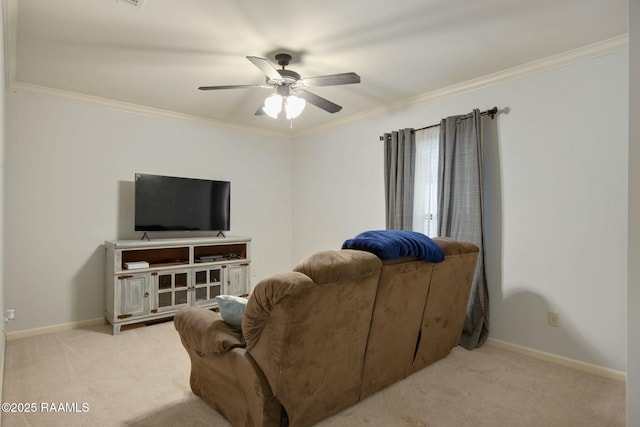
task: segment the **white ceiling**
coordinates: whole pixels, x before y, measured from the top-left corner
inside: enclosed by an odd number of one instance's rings
[[[145,0],[139,8],[118,0],[5,0],[8,85],[18,89],[43,90],[91,97],[186,115],[229,125],[290,134],[336,123],[401,101],[587,45],[627,34],[628,1],[624,0],[446,0],[325,0],[321,1],[249,0]],[[301,61],[288,67],[306,77],[354,71],[362,77],[362,84],[315,88],[311,91],[344,107],[333,115],[310,105],[292,125],[286,120],[253,115],[271,90],[257,88],[199,92],[198,85],[264,84],[264,75],[245,56],[265,57],[281,48],[301,54]]]

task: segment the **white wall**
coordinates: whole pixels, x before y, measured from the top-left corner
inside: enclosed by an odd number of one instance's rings
[[[497,135],[485,148],[487,211],[487,256],[491,301],[491,337],[622,371],[625,370],[626,345],[627,223],[628,76],[627,52],[619,52],[456,96],[451,96],[389,114],[298,138],[293,144],[287,140],[119,111],[104,107],[20,93],[8,93],[5,208],[5,306],[16,309],[17,320],[10,328],[20,330],[102,317],[104,307],[103,284],[103,240],[136,237],[132,231],[133,173],[140,172],[232,180],[232,233],[253,236],[254,282],[268,274],[290,269],[292,264],[318,250],[340,247],[343,241],[364,230],[384,227],[383,153],[379,135],[388,130],[436,124],[442,117],[497,106],[510,109],[493,121],[485,120],[487,132]],[[561,328],[546,326],[546,311],[560,311]]]
[[[343,128],[331,130],[295,141],[293,169],[294,178],[293,241],[293,252],[296,262],[317,251],[331,249],[340,249],[343,241],[366,229],[385,228],[384,209],[384,179],[382,173],[382,145],[377,140],[378,136],[375,129],[371,129],[366,125],[352,125]]]
[[[640,206],[640,120],[630,120],[629,149],[629,206],[628,281],[627,320],[628,324],[627,375],[627,426],[633,426],[640,425],[640,337],[639,333],[640,327],[640,262]],[[629,117],[636,118],[640,116],[640,82],[637,77],[640,73],[640,0],[630,0],[629,5],[629,76],[636,76],[630,79],[630,90]]]
[[[484,120],[488,133],[494,133],[498,139],[485,146],[486,185],[487,257],[491,302],[490,337],[621,371],[625,370],[626,337],[627,155],[628,97],[627,52],[618,52],[472,92],[440,99],[393,114],[302,137],[294,143],[294,230],[293,257],[300,259],[318,250],[339,247],[344,240],[363,230],[384,227],[383,153],[379,135],[386,131],[407,127],[419,127],[436,123],[444,116],[466,113],[476,108],[509,108],[494,121]],[[547,327],[547,311],[560,311],[561,328]]]
[[[291,268],[291,141],[284,139],[227,130],[206,125],[124,112],[100,106],[28,94],[10,93],[8,97],[8,135],[6,148],[5,233],[5,304],[16,310],[16,319],[9,330],[21,330],[103,317],[104,309],[104,240],[140,238],[140,234],[133,233],[133,178],[135,172],[141,172],[232,181],[231,234],[252,236],[253,267],[256,272],[255,282],[266,275]]]

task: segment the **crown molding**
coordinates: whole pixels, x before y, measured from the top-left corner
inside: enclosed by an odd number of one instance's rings
[[[15,25],[11,25],[11,20],[15,18],[16,6],[12,0],[3,0],[5,7],[5,45],[14,47],[7,50],[7,77],[9,90],[19,92],[57,97],[83,103],[88,103],[140,114],[213,126],[243,132],[292,140],[304,136],[391,113],[400,111],[436,100],[485,88],[528,76],[556,69],[590,59],[628,49],[628,34],[626,34],[531,62],[429,92],[417,95],[403,100],[331,121],[292,133],[273,131],[247,126],[234,125],[218,120],[98,97],[15,81],[15,43],[11,43],[10,36],[14,35]]]
[[[294,134],[292,138],[296,138],[355,122],[376,117],[394,112],[398,112],[409,108],[436,100],[485,88],[528,76],[541,73],[560,68],[576,63],[628,49],[628,33],[616,37],[551,56],[460,83],[415,96],[393,103],[331,121],[323,124],[302,130]]]
[[[267,130],[259,128],[231,124],[226,122],[209,118],[167,110],[99,97],[32,84],[12,81],[9,86],[9,90],[16,92],[60,98],[75,102],[91,104],[128,112],[162,118],[177,120],[206,125],[265,136],[291,139],[291,135],[280,132]]]
[[[123,111],[155,117],[178,120],[226,129],[272,137],[291,139],[291,135],[282,132],[272,131],[246,126],[235,125],[222,121],[199,116],[135,104],[74,92],[16,81],[16,66],[17,62],[16,43],[18,27],[18,0],[2,0],[4,20],[5,82],[8,90],[13,92],[61,98],[71,101],[91,104]]]
[[[2,0],[4,29],[5,73],[6,86],[9,91],[61,98],[76,102],[92,104],[123,111],[169,119],[184,121],[266,136],[289,139],[293,138],[290,134],[286,133],[245,126],[235,125],[222,121],[188,114],[109,99],[27,83],[16,81],[16,71],[17,57],[16,48],[19,0]]]

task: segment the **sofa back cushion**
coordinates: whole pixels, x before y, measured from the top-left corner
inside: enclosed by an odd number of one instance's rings
[[[464,325],[468,303],[479,251],[477,246],[469,242],[459,241],[449,238],[437,238],[433,239],[445,250],[445,261],[434,265],[429,292],[422,321],[421,338],[417,346],[415,358],[412,368],[412,373],[447,355],[452,349],[458,345]]]
[[[299,264],[292,273],[278,274],[262,281],[255,288],[246,307],[243,323],[243,331],[248,351],[263,371],[274,394],[287,411],[291,425],[310,424],[358,402],[366,343],[382,262],[375,256],[366,252],[351,250],[319,252]]]
[[[258,341],[265,327],[274,308],[284,297],[293,297],[299,293],[307,291],[311,288],[317,287],[312,280],[304,274],[295,272],[276,273],[275,274],[263,280],[254,288],[245,308],[242,324],[242,330],[247,349],[251,349]]]
[[[431,280],[432,271],[435,264],[413,258],[402,258],[394,260],[384,260],[367,346],[362,382],[361,399],[405,377],[411,372],[417,343],[420,335],[424,310]]]

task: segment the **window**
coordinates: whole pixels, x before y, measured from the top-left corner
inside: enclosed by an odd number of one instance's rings
[[[415,132],[416,152],[414,190],[413,230],[421,232],[429,236],[433,237],[437,236],[437,215],[438,159],[440,126],[435,126],[424,129]]]

